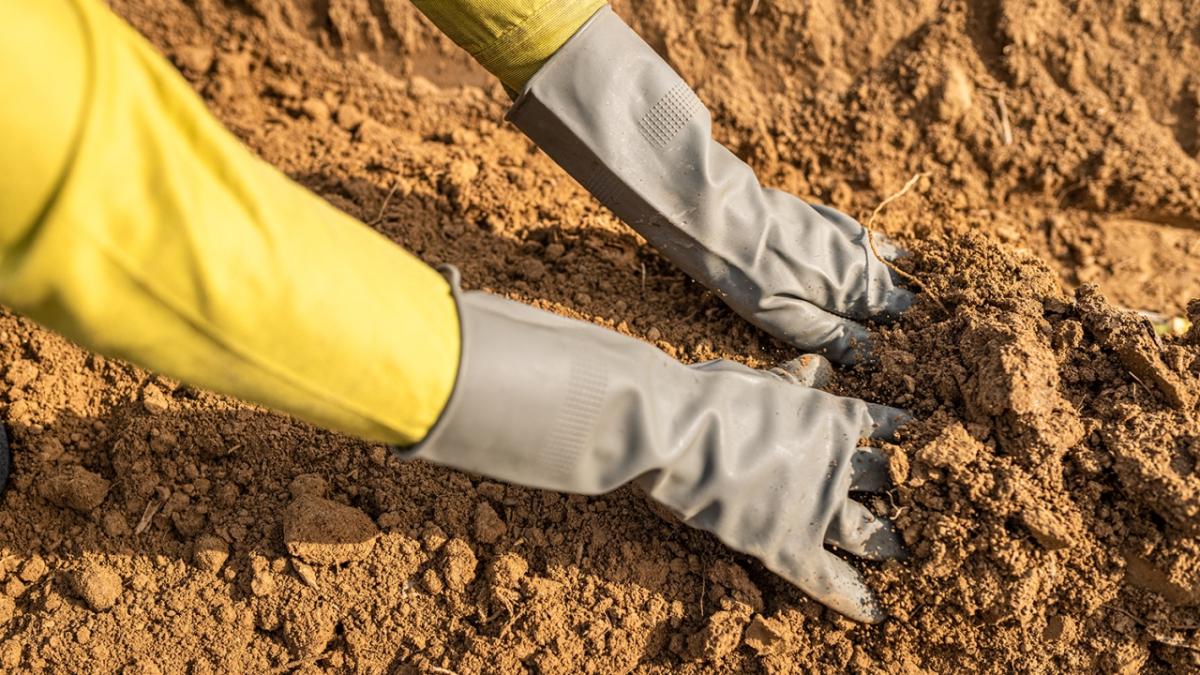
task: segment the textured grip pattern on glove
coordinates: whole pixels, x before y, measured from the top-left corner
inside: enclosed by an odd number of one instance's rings
[[[602,165],[597,164],[592,170],[579,178],[581,185],[601,203],[608,203],[616,199],[625,187],[617,176]]]
[[[641,119],[638,124],[644,138],[654,147],[659,150],[666,148],[704,107],[702,103],[692,90],[684,83],[680,82],[670,89]]]
[[[540,455],[539,464],[546,468],[549,480],[564,481],[569,479],[581,453],[593,435],[595,425],[607,393],[608,385],[608,375],[604,363],[582,354],[578,359],[572,361],[561,406]]]

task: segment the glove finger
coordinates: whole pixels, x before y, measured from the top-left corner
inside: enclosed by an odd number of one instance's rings
[[[869,418],[861,431],[861,437],[880,440],[893,441],[897,430],[914,419],[906,412],[899,409],[872,403],[866,403]]]
[[[892,238],[885,234],[880,232],[872,232],[873,237],[874,247],[880,258],[887,261],[893,262],[902,258],[909,256],[908,252],[900,247]]]
[[[698,371],[727,373],[753,377],[771,377],[793,385],[816,389],[826,386],[832,378],[833,368],[828,359],[819,355],[808,354],[792,360],[768,370],[757,370],[740,363],[727,360],[716,360],[692,364],[687,367]]]
[[[885,520],[878,518],[859,502],[852,500],[847,500],[840,511],[830,524],[825,536],[825,543],[857,556],[876,561],[903,558],[907,555],[899,537],[890,523]]]
[[[857,570],[847,562],[823,549],[816,554],[805,552],[811,559],[803,578],[790,580],[813,599],[827,607],[855,621],[874,624],[883,621],[887,616],[874,594],[865,583]]]
[[[869,253],[873,279],[880,280],[886,275],[888,282],[877,294],[873,291],[866,294],[872,298],[868,311],[870,318],[882,322],[894,321],[900,314],[911,306],[915,298],[914,294],[903,287],[902,280],[885,262],[891,262],[909,255],[886,235],[868,230],[855,219],[846,214],[825,205],[813,204],[812,208],[828,221],[836,225],[846,236],[856,240],[861,240],[864,248],[871,249],[872,242],[874,253]],[[867,237],[871,237],[870,242],[866,241]]]
[[[889,469],[890,460],[884,452],[876,448],[870,447],[860,447],[851,458],[851,474],[850,491],[874,493],[883,492],[891,488],[891,481]]]
[[[759,375],[764,371],[759,371],[737,362],[724,359],[718,359],[716,360],[707,361],[691,364],[688,368],[695,370],[709,372],[720,372],[755,376]]]
[[[878,313],[872,318],[880,322],[890,322],[894,321],[915,302],[915,294],[911,291],[904,287],[904,280],[897,271],[890,266],[886,266],[893,288],[884,298],[882,306],[878,308]],[[873,238],[874,248],[878,255],[883,261],[892,262],[908,256],[908,252],[902,249],[889,237],[883,233],[867,232]]]
[[[881,232],[869,230],[856,219],[832,207],[821,204],[809,204],[812,208],[825,219],[835,224],[849,237],[857,237],[863,233],[872,235],[873,248],[880,258],[887,261],[894,261],[909,255],[907,251],[898,246],[892,238]]]
[[[868,330],[857,322],[834,314],[803,300],[793,300],[775,310],[788,316],[782,333],[776,332],[777,337],[804,351],[820,354],[832,361],[844,365],[853,365],[871,360],[871,338]]]
[[[916,297],[914,293],[901,286],[903,281],[894,270],[889,269],[888,272],[892,279],[894,287],[885,298],[882,305],[872,317],[875,321],[882,323],[891,323],[898,319],[900,315],[912,305]]]
[[[791,383],[808,388],[821,389],[828,385],[833,375],[833,366],[827,358],[814,354],[807,354],[783,364],[771,370]]]

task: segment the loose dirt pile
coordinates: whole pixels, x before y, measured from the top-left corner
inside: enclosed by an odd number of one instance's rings
[[[883,629],[891,649],[921,654],[923,645],[954,645],[958,653],[928,650],[919,664],[939,670],[983,670],[999,662],[1028,671],[1138,672],[1149,665],[1195,668],[1200,664],[1200,625],[1200,423],[1194,402],[1200,378],[1200,344],[1193,338],[1159,340],[1151,324],[1135,314],[1115,309],[1090,285],[1064,297],[1047,266],[976,236],[920,246],[913,262],[920,277],[931,280],[929,293],[901,325],[884,333],[880,368],[851,385],[853,393],[875,392],[907,406],[919,418],[891,457],[899,497],[878,507],[894,517],[913,553],[913,560],[873,575],[897,620]]]
[[[920,172],[916,191],[888,207],[879,225],[915,250],[905,266],[931,290],[899,325],[881,330],[881,364],[839,375],[838,390],[911,409],[919,420],[892,451],[897,492],[876,506],[894,517],[913,547],[912,561],[867,570],[897,618],[877,628],[839,620],[749,559],[731,554],[710,537],[665,521],[632,489],[590,499],[525,490],[394,458],[388,449],[335,435],[94,356],[12,314],[0,316],[3,417],[14,438],[14,481],[0,504],[0,666],[7,670],[90,672],[620,672],[1175,671],[1200,670],[1200,427],[1196,407],[1200,335],[1158,339],[1120,306],[1182,314],[1200,286],[1200,14],[1189,0],[1019,3],[1000,0],[876,2],[655,1],[615,5],[688,79],[716,112],[717,134],[771,184],[862,216]],[[113,5],[174,62],[230,128],[266,160],[426,260],[459,264],[467,283],[649,340],[685,362],[720,357],[768,367],[795,355],[751,328],[659,257],[504,123],[505,94],[403,2],[395,0],[114,0]]]

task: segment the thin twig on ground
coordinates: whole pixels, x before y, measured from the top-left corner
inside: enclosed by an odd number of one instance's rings
[[[999,142],[1003,143],[1004,135],[1000,118],[998,113],[990,106],[985,105],[983,108],[985,115],[988,119],[988,121]]]
[[[161,505],[158,500],[151,500],[148,504],[134,530],[134,536],[139,535],[145,531],[149,526]]]
[[[915,276],[901,269],[892,262],[881,256],[876,247],[874,239],[876,232],[874,228],[875,222],[881,212],[887,205],[903,196],[913,189],[921,178],[927,177],[928,173],[917,173],[897,192],[883,200],[874,210],[868,219],[865,225],[869,245],[873,255],[886,266],[902,278],[913,283],[920,290],[928,295],[947,316],[951,314],[947,307],[935,293],[925,283]]]
[[[302,666],[315,663],[324,656],[320,654],[289,662],[281,666],[276,668],[270,672],[274,675],[282,675],[290,672]]]
[[[1136,374],[1131,371],[1127,370],[1128,374],[1134,379],[1136,383],[1142,386],[1151,397],[1156,397],[1156,392],[1152,389],[1140,378]]]
[[[397,190],[399,185],[399,181],[394,181],[381,206],[377,215],[368,225],[374,227],[381,223],[382,223],[391,200]]]
[[[1200,653],[1200,647],[1161,633],[1147,621],[1122,608],[1112,605],[1104,605],[1105,608],[1116,611],[1128,617],[1140,627],[1147,631],[1152,642]],[[1182,630],[1188,630],[1196,628],[1195,626],[1182,627]],[[1167,627],[1172,630],[1181,630],[1177,627]]]
[[[977,87],[993,99],[995,104],[995,110],[990,106],[983,106],[983,110],[994,130],[1001,144],[1007,146],[1013,144],[1014,136],[1011,121],[1006,102],[1005,91],[1001,89],[983,86]]]
[[[997,95],[997,100],[1000,111],[1000,115],[1002,136],[1002,140],[1005,146],[1013,144],[1013,134],[1006,102],[1003,94]]]

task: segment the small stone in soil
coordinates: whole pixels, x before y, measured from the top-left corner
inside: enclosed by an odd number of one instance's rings
[[[164,392],[157,386],[153,384],[148,384],[144,389],[142,395],[142,403],[146,411],[152,414],[160,414],[169,410],[169,400]]]

